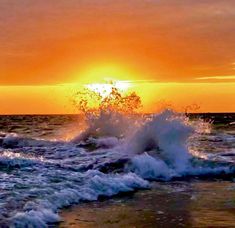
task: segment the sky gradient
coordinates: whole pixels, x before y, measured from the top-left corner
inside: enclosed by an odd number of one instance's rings
[[[143,89],[142,96],[147,106],[146,110],[154,110],[154,103],[158,100],[164,99],[177,104],[177,107],[193,103],[203,103],[201,111],[235,111],[234,99],[235,95],[235,1],[231,0],[135,0],[49,0],[0,0],[0,91],[2,95],[0,99],[0,113],[56,113],[71,112],[72,108],[65,108],[70,104],[66,100],[69,95],[67,90],[58,85],[69,83],[87,83],[98,82],[104,78],[108,77],[120,80],[131,80],[136,90]],[[160,94],[156,90],[162,87],[165,82],[166,94]],[[148,100],[149,92],[157,93]],[[184,97],[180,105],[180,96]],[[51,94],[51,87],[55,92]]]

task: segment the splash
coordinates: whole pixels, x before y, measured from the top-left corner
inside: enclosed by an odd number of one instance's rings
[[[189,175],[192,170],[196,172],[194,167],[195,159],[207,159],[204,152],[202,157],[200,151],[193,150],[199,145],[189,145],[198,141],[197,139],[203,134],[210,134],[211,130],[211,124],[200,119],[191,121],[186,113],[179,113],[169,109],[162,110],[161,112],[149,115],[145,115],[138,112],[141,106],[141,99],[136,93],[124,94],[120,92],[117,88],[112,87],[111,92],[105,97],[94,91],[86,91],[80,94],[77,107],[84,115],[87,128],[80,134],[71,141],[74,143],[85,142],[90,145],[95,149],[100,148],[112,148],[120,153],[124,156],[128,156],[131,161],[128,166],[127,170],[138,174],[144,178],[157,178],[170,179],[175,176]]]
[[[193,127],[187,124],[186,120],[183,116],[176,113],[170,110],[166,110],[158,115],[153,115],[150,119],[146,121],[144,125],[138,129],[138,130],[134,135],[131,140],[128,144],[128,150],[138,154],[148,151],[155,151],[155,155],[162,160],[165,161],[168,166],[180,172],[187,168],[188,162],[191,157],[187,146],[187,142],[189,138],[194,132]]]
[[[105,97],[94,91],[89,91],[82,94],[87,96],[79,97],[78,107],[85,117],[86,125],[86,129],[80,134],[72,140],[72,143],[79,144],[83,142],[94,150],[99,148],[104,149],[109,149],[119,154],[119,156],[123,157],[125,162],[130,159],[125,168],[127,172],[133,172],[145,179],[161,179],[168,180],[174,177],[179,177],[207,173],[215,173],[231,169],[221,164],[219,169],[211,162],[205,153],[200,151],[200,138],[211,133],[211,123],[200,119],[190,120],[187,112],[180,113],[169,109],[166,109],[154,114],[148,115],[141,114],[139,110],[141,106],[141,99],[136,93],[124,94],[120,92],[117,88],[112,87],[111,92]],[[104,164],[105,167],[101,166],[101,170],[111,171],[117,167],[124,167],[121,161],[117,159],[108,164]],[[95,106],[89,105],[93,102]]]
[[[76,144],[83,141],[96,146],[95,148],[102,147],[110,148],[118,145],[121,151],[133,157],[145,153],[151,153],[155,160],[160,160],[171,170],[174,170],[178,173],[182,173],[189,167],[192,156],[191,152],[188,148],[188,143],[189,139],[197,134],[201,134],[205,129],[209,129],[208,125],[201,120],[192,122],[185,114],[177,113],[169,109],[150,115],[145,115],[138,112],[141,106],[141,98],[134,92],[127,94],[122,94],[117,88],[113,87],[108,95],[104,97],[97,92],[87,90],[76,93],[76,106],[85,118],[87,128],[80,134],[71,141]],[[148,156],[146,161],[150,161]],[[135,159],[134,163],[139,160]]]
[[[138,110],[141,106],[141,100],[139,96],[134,92],[124,95],[121,91],[114,87],[112,87],[111,91],[108,95],[104,97],[100,94],[98,92],[87,90],[77,93],[75,98],[74,103],[79,112],[83,115],[86,125],[86,129],[78,136],[72,142],[77,142],[88,139],[89,137],[112,136],[120,138],[126,136],[132,126],[136,124]]]
[[[96,149],[102,145],[107,148],[119,145],[118,140],[121,139],[119,147],[121,152],[133,157],[145,153],[151,153],[153,161],[149,157],[149,155],[141,157],[140,162],[138,162],[138,158],[133,159],[133,164],[140,164],[146,156],[146,163],[156,164],[154,169],[160,170],[158,166],[167,168],[165,173],[171,173],[175,172],[180,173],[184,172],[189,166],[189,162],[192,156],[189,151],[187,146],[187,142],[190,136],[195,132],[194,127],[190,125],[187,117],[170,110],[166,110],[158,114],[144,115],[137,112],[141,105],[141,98],[134,92],[124,96],[117,88],[113,87],[111,91],[106,97],[102,97],[99,93],[94,93],[94,91],[87,91],[76,95],[82,95],[77,102],[77,107],[84,114],[87,127],[84,131],[72,140],[73,143],[78,143],[84,141],[95,146]],[[90,106],[91,103],[97,106]],[[145,170],[142,166],[140,170]]]

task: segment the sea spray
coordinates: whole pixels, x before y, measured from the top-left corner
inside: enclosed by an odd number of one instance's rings
[[[130,161],[126,170],[137,172],[138,174],[145,173],[142,177],[145,178],[148,172],[145,167],[149,167],[150,177],[158,179],[159,177],[169,179],[174,176],[187,175],[192,169],[192,160],[195,165],[195,160],[192,154],[196,155],[195,151],[189,149],[189,145],[190,138],[196,138],[198,134],[201,134],[205,132],[209,133],[210,129],[210,124],[201,120],[191,121],[183,114],[177,113],[171,110],[165,110],[160,113],[151,115],[137,114],[136,110],[141,106],[140,99],[135,93],[128,95],[122,95],[116,88],[112,88],[111,92],[104,100],[100,99],[96,108],[88,108],[88,100],[81,99],[79,105],[81,109],[86,117],[87,127],[83,132],[72,140],[73,143],[77,143],[82,142],[89,145],[93,144],[93,149],[104,148],[109,148],[120,153],[120,156],[129,157]],[[167,170],[163,176],[161,170]],[[98,94],[96,97],[103,97]],[[93,92],[90,97],[94,97]],[[114,170],[111,166],[109,170]],[[114,164],[114,162],[105,165]],[[143,166],[140,165],[142,160]],[[140,171],[142,166],[143,172]],[[102,166],[102,170],[106,170]],[[144,154],[139,158],[138,156]]]
[[[106,97],[102,99],[101,95],[94,95],[94,92],[86,92],[84,98],[84,93],[78,93],[78,101],[75,105],[85,118],[86,126],[85,130],[79,135],[72,140],[72,142],[77,142],[88,139],[90,137],[103,137],[108,136],[121,138],[127,136],[129,132],[133,130],[133,126],[137,124],[137,120],[140,116],[136,112],[141,106],[141,100],[139,96],[134,92],[126,95],[124,95],[114,87],[113,87],[110,93]],[[95,107],[91,106],[94,102],[89,101],[95,98]]]
[[[182,118],[172,111],[168,110],[154,116],[141,127],[138,130],[131,139],[127,146],[129,151],[134,151],[135,154],[139,154],[148,151],[154,150],[159,159],[160,158],[170,167],[174,169],[178,172],[182,172],[186,169],[189,164],[189,160],[191,157],[187,147],[187,141],[192,133],[193,135],[194,129],[190,126],[185,124]]]

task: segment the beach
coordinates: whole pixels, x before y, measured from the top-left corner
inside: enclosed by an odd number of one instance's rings
[[[70,227],[158,227],[233,227],[235,223],[235,183],[231,181],[214,180],[208,181],[193,180],[189,182],[153,183],[153,190],[140,191],[126,196],[119,196],[112,199],[104,199],[99,201],[82,204],[65,209],[60,214],[63,220],[59,227],[63,228]]]

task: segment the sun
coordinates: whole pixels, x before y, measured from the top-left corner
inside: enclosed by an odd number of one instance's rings
[[[82,76],[80,80],[80,81],[85,87],[86,88],[94,92],[99,93],[103,98],[109,95],[112,90],[114,86],[119,92],[124,93],[128,91],[130,87],[134,86],[133,85],[134,79],[135,81],[134,75],[136,75],[123,65],[111,64],[92,64],[83,71],[80,75]]]
[[[129,81],[110,81],[112,82],[102,83],[94,83],[86,84],[85,87],[90,90],[97,93],[103,97],[103,98],[108,96],[111,92],[113,87],[119,90],[117,91],[125,93],[124,92],[128,91],[129,88],[132,87],[132,83]]]

